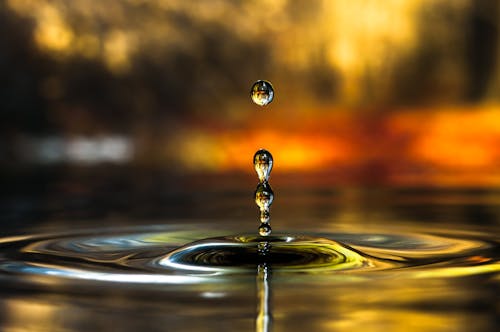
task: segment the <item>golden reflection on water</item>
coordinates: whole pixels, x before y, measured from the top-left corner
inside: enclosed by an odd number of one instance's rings
[[[305,283],[300,288],[278,283],[272,283],[272,297],[266,299],[273,310],[266,313],[273,316],[273,325],[257,325],[257,331],[303,331],[307,329],[317,331],[440,331],[493,331],[495,327],[494,307],[497,300],[488,285],[472,284],[470,280],[437,278],[422,281],[402,279],[397,282],[393,280],[374,280],[370,283],[346,282],[317,285]],[[68,295],[38,295],[27,298],[22,295],[10,295],[0,300],[5,315],[2,321],[2,331],[67,331],[100,330],[107,328],[123,331],[132,331],[136,328],[150,327],[153,332],[168,321],[169,329],[181,330],[212,331],[229,325],[244,331],[255,330],[255,303],[262,301],[264,297],[255,298],[255,286],[234,287],[228,282],[222,297],[206,297],[203,288],[196,292],[181,293],[171,289],[166,293],[159,292],[147,299],[125,292],[100,296],[88,295],[76,297]]]
[[[43,301],[34,301],[31,299],[21,299],[17,300],[7,301],[6,303],[2,303],[7,319],[7,321],[3,323],[2,330],[5,331],[18,331],[22,332],[27,331],[60,331],[61,328],[56,317],[59,308],[52,303]]]
[[[287,296],[285,289],[280,290],[274,289],[274,304],[276,325],[280,316],[284,321],[288,319],[297,324],[308,307],[313,313],[315,308],[324,307],[325,316],[313,321],[309,328],[319,331],[459,331],[486,331],[492,327],[489,314],[479,309],[475,310],[469,305],[482,292],[488,292],[471,286],[465,287],[467,283],[437,278],[428,280],[424,282],[402,279],[397,282],[393,281],[375,280],[371,283],[350,285],[343,285],[337,288],[326,286],[321,290],[316,288],[300,291],[300,295]],[[305,299],[302,308],[298,305],[288,309],[286,303]],[[323,292],[323,296],[318,297],[316,292]],[[301,328],[307,328],[308,324],[304,322]]]
[[[389,224],[382,228],[372,228],[369,223],[361,229],[351,224],[330,226],[334,229],[343,230],[330,236],[341,239],[373,261],[381,257],[379,248],[392,248],[387,251],[408,259],[377,269],[332,271],[324,273],[286,273],[278,269],[272,270],[262,266],[247,275],[217,274],[204,275],[184,274],[174,270],[172,277],[198,278],[196,282],[174,282],[154,283],[151,279],[160,278],[167,270],[141,274],[113,269],[107,264],[101,266],[99,262],[122,262],[137,255],[147,269],[154,267],[146,262],[150,248],[187,242],[204,234],[200,227],[186,226],[194,231],[188,232],[179,225],[179,232],[171,230],[158,233],[138,233],[107,236],[91,232],[71,240],[70,235],[28,244],[23,240],[20,244],[24,255],[31,253],[38,257],[71,257],[76,260],[73,268],[68,260],[55,261],[52,265],[27,261],[26,269],[16,270],[15,264],[16,256],[5,252],[1,267],[12,273],[17,273],[15,286],[0,301],[6,315],[0,317],[0,325],[7,331],[81,331],[106,327],[112,322],[113,328],[122,331],[132,331],[136,328],[168,326],[174,330],[199,331],[224,330],[226,325],[245,331],[303,331],[307,329],[318,331],[490,331],[495,325],[499,265],[494,246],[495,236],[487,237],[481,243],[474,241],[487,235],[480,232],[469,232],[464,229],[456,232],[442,228],[434,235],[427,235],[422,227],[404,233],[405,227]],[[80,255],[93,257],[83,265],[77,262]],[[109,253],[114,259],[96,259],[100,253]],[[147,248],[142,254],[131,254],[135,248]],[[30,286],[37,287],[39,291],[30,291]],[[70,273],[55,273],[66,269]],[[316,227],[317,232],[328,232]],[[17,289],[28,289],[28,294]],[[41,280],[32,280],[32,274]],[[136,265],[124,263],[123,267]],[[469,244],[460,239],[469,239]]]

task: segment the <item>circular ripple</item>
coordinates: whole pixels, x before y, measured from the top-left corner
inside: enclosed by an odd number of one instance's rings
[[[31,283],[77,280],[104,281],[124,283],[163,284],[226,283],[230,274],[237,274],[244,278],[255,274],[257,266],[264,264],[271,267],[274,275],[286,275],[285,280],[301,280],[311,274],[329,281],[334,277],[363,279],[372,278],[414,278],[455,277],[488,273],[498,274],[500,270],[499,241],[494,231],[489,233],[442,230],[427,232],[417,229],[403,232],[379,230],[375,232],[357,229],[333,233],[325,232],[305,233],[301,235],[275,235],[268,237],[251,235],[216,237],[200,240],[205,237],[216,236],[221,232],[216,229],[202,229],[197,223],[179,226],[153,226],[133,228],[108,228],[74,231],[63,233],[0,238],[0,280],[12,283],[26,282]]]
[[[264,264],[271,267],[274,271],[298,271],[333,270],[346,270],[371,266],[370,261],[352,249],[337,242],[328,239],[305,236],[276,235],[265,237],[249,236],[237,236],[212,238],[194,242],[172,251],[159,261],[159,265],[182,270],[232,272],[255,270],[257,266]]]

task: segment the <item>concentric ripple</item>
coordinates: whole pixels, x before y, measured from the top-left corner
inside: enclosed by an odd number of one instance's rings
[[[173,228],[155,226],[124,229],[98,229],[60,234],[51,234],[4,238],[0,238],[0,279],[4,281],[38,283],[59,280],[153,284],[190,284],[227,282],[230,276],[255,276],[257,266],[264,264],[272,269],[274,276],[287,275],[286,280],[302,280],[309,277],[343,280],[378,278],[412,278],[447,277],[500,272],[500,243],[492,234],[465,232],[436,231],[432,233],[415,230],[408,232],[367,232],[357,228],[342,232],[311,232],[298,235],[275,235],[267,237],[243,235],[217,237],[218,230],[200,230],[199,225],[185,225]],[[290,274],[295,274],[295,278],[289,278]]]
[[[175,250],[159,261],[160,265],[177,269],[203,271],[236,272],[249,271],[255,271],[257,266],[263,264],[272,267],[273,271],[280,271],[295,272],[302,271],[309,272],[321,270],[346,270],[371,266],[370,261],[355,251],[337,242],[327,239],[301,235],[295,236],[287,235],[260,237],[248,235],[244,236],[223,237],[207,239],[192,243]]]

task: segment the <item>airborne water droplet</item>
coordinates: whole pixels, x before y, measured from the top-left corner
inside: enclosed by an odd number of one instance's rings
[[[274,90],[270,82],[263,80],[259,80],[253,84],[251,91],[251,97],[254,103],[258,105],[263,106],[267,105],[273,101],[274,95]]]
[[[254,158],[254,167],[257,173],[260,182],[268,181],[273,165],[273,158],[270,152],[264,149],[260,149],[255,153]]]
[[[267,223],[262,223],[259,227],[258,231],[261,236],[266,236],[270,235],[272,230],[270,225]]]
[[[261,209],[260,212],[260,221],[263,223],[269,223],[270,217],[270,213],[269,208],[265,209]]]
[[[258,184],[255,193],[255,201],[258,206],[262,210],[268,209],[269,207],[272,203],[274,198],[274,194],[269,183],[265,182],[263,182]]]

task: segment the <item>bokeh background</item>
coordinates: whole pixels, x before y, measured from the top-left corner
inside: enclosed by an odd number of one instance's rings
[[[270,150],[276,159],[272,182],[282,189],[316,187],[468,188],[490,190],[500,185],[500,4],[494,0],[395,0],[307,1],[267,0],[239,1],[125,0],[121,1],[73,0],[8,0],[0,2],[0,119],[3,216],[15,225],[17,220],[78,217],[89,218],[121,214],[157,217],[187,213],[214,192],[248,191],[241,214],[254,213],[250,195],[257,181],[250,161],[258,147]],[[252,103],[249,96],[251,84],[260,78],[274,83],[275,101],[264,109]],[[224,215],[226,205],[211,201],[204,214],[213,217]]]
[[[275,193],[270,219],[275,232],[363,232],[384,245],[419,247],[419,241],[384,242],[384,233],[397,235],[403,228],[415,234],[460,234],[482,248],[484,255],[449,259],[457,268],[432,279],[404,279],[404,269],[363,283],[333,275],[332,282],[274,283],[272,305],[277,329],[404,331],[496,331],[499,325],[498,275],[495,271],[500,217],[500,0],[0,0],[0,241],[9,250],[7,236],[67,232],[60,245],[78,253],[80,242],[70,244],[74,234],[96,234],[97,251],[108,243],[104,234],[132,232],[128,225],[144,231],[184,229],[204,237],[257,231],[259,213],[252,196],[258,180],[251,164],[256,149],[267,148],[276,159],[270,182]],[[167,326],[174,330],[247,329],[254,324],[256,297],[252,283],[236,289],[232,279],[216,287],[199,285],[184,293],[183,285],[153,286],[145,293],[137,285],[101,284],[89,289],[84,282],[75,287],[56,276],[45,279],[31,275],[11,275],[1,280],[0,329],[7,331],[162,330]],[[261,78],[273,82],[276,99],[264,109],[252,103],[249,94],[252,83]],[[430,260],[422,269],[424,273],[447,268]],[[475,241],[472,230],[491,234],[487,241]],[[92,262],[108,267],[108,251],[103,260],[93,255]],[[23,258],[26,253],[37,249],[26,246],[16,257]],[[460,241],[451,249],[466,252]],[[30,289],[25,278],[41,286]],[[429,254],[448,245],[429,247]],[[69,267],[79,262],[68,255]]]

